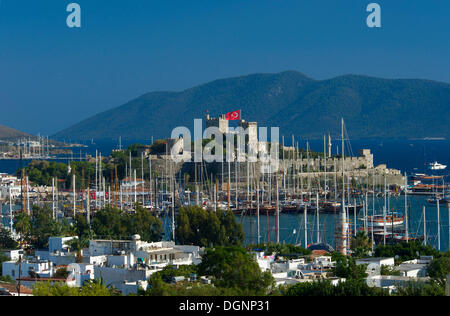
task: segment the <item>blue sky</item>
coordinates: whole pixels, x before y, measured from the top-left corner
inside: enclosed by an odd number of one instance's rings
[[[350,73],[392,78],[421,78],[450,82],[450,0],[401,0],[377,1],[382,7],[382,29],[371,29],[366,26],[366,6],[372,1],[354,0],[150,0],[104,0],[0,0],[0,124],[9,126],[32,133],[52,134],[96,113],[118,106],[144,93],[159,90],[181,90],[216,79],[253,73],[296,70],[316,79],[324,79]],[[80,3],[82,10],[82,29],[69,29],[66,25],[66,6],[71,2]]]

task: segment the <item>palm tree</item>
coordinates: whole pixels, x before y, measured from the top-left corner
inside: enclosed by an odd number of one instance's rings
[[[20,234],[20,237],[21,241],[26,240],[30,237],[32,228],[31,219],[25,212],[21,212],[14,217],[14,222],[13,226],[16,231]]]
[[[82,250],[87,247],[89,246],[89,241],[86,239],[75,238],[71,240],[65,243],[65,244],[69,246],[71,251],[74,253],[75,253],[76,259],[76,263],[82,263]]]
[[[356,236],[353,237],[351,243],[351,247],[356,257],[362,257],[368,254],[372,247],[372,240],[368,237],[366,233],[362,231],[358,232],[357,232]]]

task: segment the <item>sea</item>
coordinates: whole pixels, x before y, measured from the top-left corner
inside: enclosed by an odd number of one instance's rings
[[[386,164],[388,168],[400,169],[403,173],[421,173],[442,175],[447,183],[449,183],[450,167],[445,170],[433,173],[427,169],[427,164],[436,161],[442,164],[450,166],[450,141],[446,139],[360,139],[349,141],[345,154],[352,153],[357,156],[359,149],[370,149],[374,156],[374,165]],[[427,197],[419,196],[409,196],[408,200],[410,221],[409,230],[412,235],[422,236],[424,231],[424,222],[422,208],[426,205],[426,221],[427,243],[434,246],[438,247],[438,226],[437,207],[426,202]],[[280,242],[299,244],[305,245],[303,214],[296,215],[280,214]],[[95,155],[96,150],[104,156],[111,154],[112,150],[119,148],[119,141],[98,141],[92,140],[88,142],[79,142],[87,147],[73,148],[73,155],[61,157],[55,161],[81,160],[86,154]],[[333,214],[319,214],[319,242],[325,242],[334,247],[335,218]],[[441,205],[440,212],[440,250],[450,250],[450,245],[450,209]],[[245,243],[249,244],[258,242],[256,216],[239,216],[236,220],[242,223],[245,234]],[[276,237],[275,226],[275,217],[270,217],[260,216],[260,242],[274,242]],[[307,243],[317,242],[317,219],[315,214],[308,214],[307,219]],[[14,174],[20,166],[20,160],[0,160],[0,173]],[[391,209],[404,213],[404,196],[399,197],[391,197],[390,205]],[[323,152],[323,140],[308,140],[309,146],[313,151]],[[124,148],[133,143],[150,144],[150,140],[122,140],[121,144]],[[375,213],[380,213],[385,200],[377,198],[375,202]],[[170,228],[171,219],[163,219],[166,236],[170,236],[171,226]],[[306,140],[298,140],[300,147],[306,147]],[[9,211],[9,206],[2,206],[5,216]],[[333,149],[340,144],[337,140],[332,145]],[[361,227],[362,221],[357,218],[357,226]],[[29,164],[30,160],[23,160],[23,166]],[[350,221],[355,222],[351,215]],[[371,207],[368,212],[372,212]]]

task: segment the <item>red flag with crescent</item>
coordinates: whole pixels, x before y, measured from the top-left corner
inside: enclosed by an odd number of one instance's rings
[[[240,120],[241,118],[241,110],[236,110],[238,111],[232,111],[234,112],[227,113],[226,118],[228,120]]]

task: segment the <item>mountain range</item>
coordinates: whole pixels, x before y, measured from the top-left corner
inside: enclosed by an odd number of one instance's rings
[[[12,128],[1,125],[0,126],[0,140],[7,141],[13,141],[23,137],[26,138],[33,139],[36,137],[35,136],[16,130]]]
[[[207,111],[213,116],[241,109],[244,120],[258,122],[259,126],[280,127],[280,134],[288,136],[293,134],[301,138],[320,138],[329,132],[334,135],[340,134],[340,120],[342,116],[345,120],[347,130],[351,138],[405,138],[450,137],[450,125],[447,120],[450,116],[450,84],[428,80],[414,79],[386,79],[355,75],[346,75],[324,80],[316,80],[295,71],[288,71],[274,74],[257,74],[218,80],[178,92],[152,92],[141,96],[123,105],[93,116],[56,134],[53,138],[78,140],[95,139],[116,139],[120,137],[131,139],[168,138],[173,128],[179,126],[186,126],[192,130],[193,118],[203,118]]]

